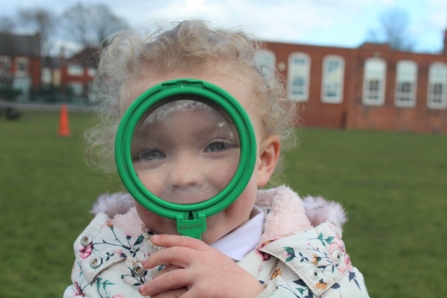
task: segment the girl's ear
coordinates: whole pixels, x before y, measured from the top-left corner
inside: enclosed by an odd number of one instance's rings
[[[275,135],[271,135],[264,140],[260,145],[259,150],[259,154],[255,170],[257,171],[257,186],[261,187],[266,185],[274,171],[279,158],[280,152],[281,142],[279,136]]]

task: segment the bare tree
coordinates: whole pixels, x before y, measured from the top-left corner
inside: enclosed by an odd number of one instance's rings
[[[380,22],[380,28],[375,30],[370,30],[368,33],[368,41],[375,42],[379,42],[388,43],[391,48],[396,50],[405,51],[412,51],[414,48],[414,42],[411,35],[408,31],[409,23],[409,19],[407,13],[403,10],[396,8],[395,9],[387,10],[382,13],[379,18]]]
[[[57,18],[51,11],[38,7],[32,8],[22,9],[18,11],[18,18],[25,27],[29,27],[39,33],[40,35],[42,46],[41,51],[43,56],[48,56],[50,53],[53,44],[52,44],[50,39],[51,35],[55,32]]]
[[[0,16],[0,32],[7,33],[11,33],[12,31],[15,27],[15,22],[10,18],[6,16]]]
[[[79,3],[64,12],[62,18],[65,24],[64,28],[73,40],[81,44],[86,48],[99,47],[110,36],[120,30],[128,27],[127,23],[124,19],[114,15],[106,5],[101,4],[99,5],[85,6]]]

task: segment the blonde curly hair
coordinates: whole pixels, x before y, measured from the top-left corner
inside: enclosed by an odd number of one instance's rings
[[[212,29],[206,22],[198,20],[178,22],[171,30],[157,29],[147,34],[136,30],[126,30],[121,32],[114,37],[101,53],[99,66],[93,87],[95,97],[100,103],[100,110],[98,114],[98,122],[83,135],[88,144],[87,153],[91,164],[107,172],[116,170],[114,161],[114,140],[118,124],[126,106],[125,102],[135,88],[134,84],[140,76],[155,77],[162,77],[176,71],[181,71],[191,73],[202,71],[212,63],[223,62],[228,64],[231,69],[237,71],[245,77],[250,84],[255,96],[257,111],[263,127],[265,136],[274,134],[279,136],[282,142],[282,149],[289,149],[295,145],[296,141],[294,130],[297,117],[294,104],[286,99],[283,81],[276,69],[269,69],[270,76],[262,75],[255,61],[256,54],[263,49],[263,45],[241,31]]]

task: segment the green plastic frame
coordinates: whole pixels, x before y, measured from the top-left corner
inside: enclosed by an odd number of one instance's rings
[[[125,113],[119,125],[115,141],[115,158],[118,172],[125,186],[129,192],[142,206],[159,215],[168,218],[177,220],[177,229],[180,234],[200,239],[202,234],[206,229],[206,218],[225,209],[233,203],[244,190],[252,175],[256,159],[256,139],[250,119],[243,108],[235,98],[223,89],[211,83],[195,79],[178,79],[161,83],[149,89],[140,95],[129,107]],[[192,204],[178,204],[165,201],[148,191],[138,178],[132,163],[131,150],[132,136],[139,121],[149,109],[163,100],[178,95],[191,95],[200,97],[213,103],[223,109],[229,116],[233,122],[239,135],[240,147],[240,158],[238,167],[230,183],[217,195],[205,201]]]

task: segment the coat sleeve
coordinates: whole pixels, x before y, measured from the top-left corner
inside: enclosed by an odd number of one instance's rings
[[[63,295],[63,298],[77,298],[81,297],[90,298],[103,298],[108,297],[115,298],[138,297],[142,297],[138,291],[138,287],[133,287],[127,283],[120,276],[120,268],[123,263],[116,264],[111,267],[100,272],[91,281],[86,278],[83,273],[82,268],[75,268],[79,266],[78,262],[75,262],[75,267],[72,273],[72,280],[73,284],[67,287]]]
[[[291,281],[287,281],[280,277],[274,279],[268,283],[265,290],[257,298],[265,298],[269,297],[276,298],[292,297],[307,298],[313,298],[317,297],[328,298],[352,297],[353,298],[369,298],[364,282],[363,277],[359,271],[355,268],[352,272],[356,277],[355,281],[350,280],[350,276],[346,275],[337,283],[320,296],[318,296],[311,291],[304,281],[300,280]]]
[[[258,297],[295,297],[312,298],[316,297],[333,298],[347,297],[356,298],[365,298],[369,297],[362,274],[356,268],[352,266],[350,258],[341,239],[341,229],[329,223],[324,223],[305,232],[273,241],[260,249],[262,253],[266,253],[278,259],[278,267],[274,276],[266,282],[265,291]]]
[[[74,249],[75,259],[71,274],[72,285],[68,286],[63,295],[63,298],[71,298],[84,297],[93,298],[116,297],[126,297],[122,294],[128,294],[130,288],[121,277],[122,276],[121,269],[126,261],[126,256],[122,251],[121,247],[116,245],[117,241],[113,241],[112,245],[107,244],[111,238],[109,234],[113,235],[112,240],[117,231],[113,230],[107,215],[100,212],[76,239],[73,246]]]
[[[145,245],[143,248],[144,240],[144,235],[134,236],[130,236],[125,234],[111,223],[107,215],[100,213],[93,220],[85,230],[79,235],[74,244],[75,261],[71,274],[72,284],[64,291],[63,298],[85,297],[92,298],[103,298],[107,297],[116,298],[143,297],[138,293],[139,286],[145,283],[147,278],[152,275],[152,271],[142,269],[141,265],[141,260],[145,259],[148,253]]]

